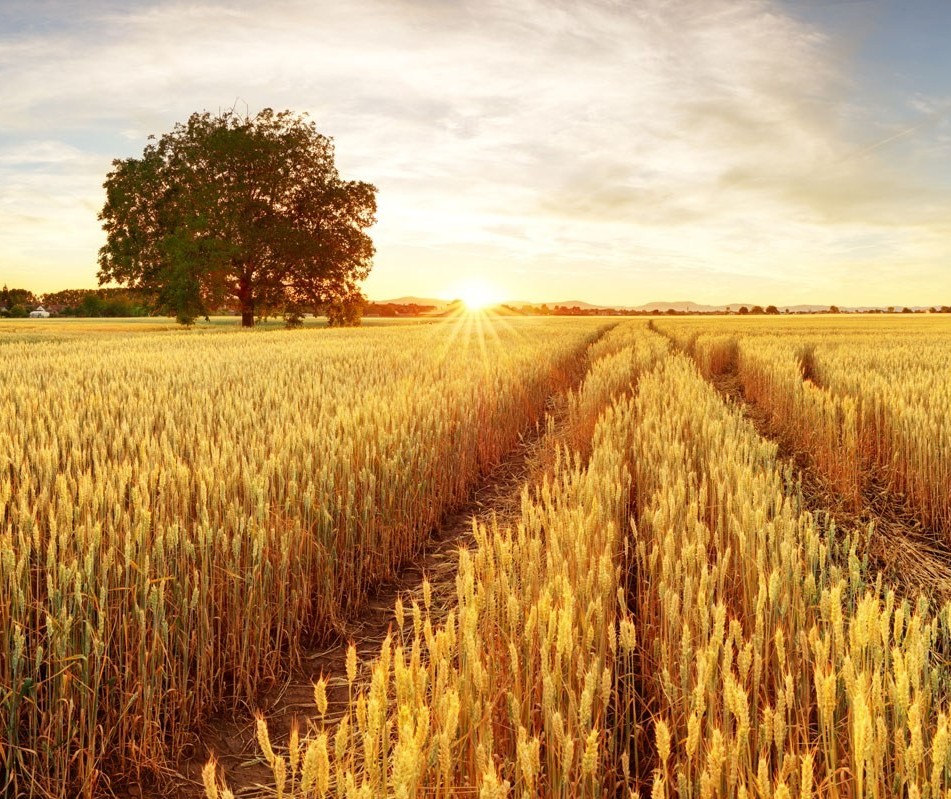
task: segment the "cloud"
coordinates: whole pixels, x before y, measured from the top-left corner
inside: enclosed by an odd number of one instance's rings
[[[700,300],[731,300],[722,293],[744,280],[761,291],[807,291],[787,277],[792,264],[819,289],[831,291],[829,259],[841,258],[843,287],[855,274],[854,243],[872,241],[861,269],[917,257],[934,266],[947,252],[935,230],[949,184],[928,179],[928,169],[950,143],[940,98],[917,97],[915,113],[933,115],[936,134],[925,153],[919,136],[876,146],[909,125],[880,125],[869,135],[869,111],[843,67],[844,57],[826,34],[783,13],[769,0],[276,0],[265,11],[252,2],[65,3],[18,7],[0,40],[0,81],[9,88],[0,135],[0,269],[17,272],[39,289],[92,283],[100,236],[94,210],[102,204],[101,184],[111,159],[139,154],[148,133],[161,134],[196,110],[266,106],[309,112],[321,130],[336,138],[339,167],[380,187],[377,264],[368,286],[374,294],[424,293],[454,281],[458,270],[483,270],[523,295],[551,273],[573,294],[615,299],[620,286],[630,303],[652,299],[655,292]],[[36,269],[46,270],[48,285],[37,286]]]

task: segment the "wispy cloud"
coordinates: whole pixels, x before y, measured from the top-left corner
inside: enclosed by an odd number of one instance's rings
[[[484,272],[517,296],[560,295],[635,302],[668,295],[710,300],[792,301],[826,296],[830,301],[885,302],[895,264],[915,264],[918,291],[951,285],[941,265],[951,249],[939,233],[951,183],[936,179],[928,166],[937,155],[897,122],[873,130],[835,41],[765,0],[713,0],[700,4],[658,0],[630,3],[613,0],[352,0],[348,2],[275,0],[266,9],[248,3],[92,3],[67,22],[67,3],[16,7],[0,37],[0,83],[6,87],[0,151],[0,278],[42,289],[93,283],[100,234],[95,216],[110,158],[139,154],[147,134],[163,132],[199,109],[285,107],[310,113],[321,130],[335,137],[343,173],[376,182],[380,189],[377,265],[367,287],[374,294],[440,291],[462,273]],[[947,136],[940,98],[920,97],[921,124]],[[925,303],[918,295],[894,300]]]

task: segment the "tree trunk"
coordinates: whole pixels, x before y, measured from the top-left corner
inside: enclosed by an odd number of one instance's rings
[[[238,297],[241,309],[241,323],[242,327],[250,328],[254,326],[254,299],[252,294],[251,283],[246,275],[242,277],[239,286]]]

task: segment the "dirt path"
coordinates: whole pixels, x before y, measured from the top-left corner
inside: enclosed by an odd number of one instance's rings
[[[350,696],[346,676],[346,654],[351,641],[356,647],[360,669],[357,683],[369,674],[369,665],[379,654],[380,646],[395,623],[394,606],[399,596],[408,609],[413,598],[422,603],[423,581],[430,582],[434,619],[455,606],[455,583],[460,549],[474,546],[473,522],[496,519],[502,522],[518,517],[524,485],[538,483],[554,464],[555,447],[563,429],[568,389],[550,395],[544,418],[536,422],[501,462],[482,478],[466,504],[448,516],[430,536],[418,555],[401,568],[396,578],[371,593],[365,606],[330,645],[303,653],[301,667],[293,671],[288,680],[263,696],[256,707],[243,708],[230,717],[219,717],[198,731],[199,748],[180,767],[180,773],[168,775],[162,784],[148,789],[130,790],[130,796],[169,799],[200,799],[205,796],[201,781],[201,769],[213,752],[229,786],[238,799],[271,795],[261,787],[272,783],[271,770],[263,760],[255,740],[253,711],[262,711],[275,744],[286,741],[295,719],[303,736],[311,720],[317,720],[313,683],[322,676],[328,677],[328,711],[324,721],[330,725],[346,711]],[[584,369],[579,369],[571,389],[583,379]]]
[[[921,591],[939,602],[951,601],[951,553],[943,539],[922,526],[900,496],[886,488],[883,480],[872,474],[863,491],[859,510],[850,509],[848,500],[839,494],[825,481],[812,464],[807,453],[795,447],[781,428],[772,422],[770,412],[746,398],[734,363],[725,372],[709,380],[722,396],[736,405],[753,424],[761,435],[777,444],[779,457],[790,464],[798,482],[803,506],[815,516],[835,519],[837,526],[848,529],[871,529],[865,548],[871,563],[898,592],[912,599]]]

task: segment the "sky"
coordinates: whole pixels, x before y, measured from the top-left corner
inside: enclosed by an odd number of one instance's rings
[[[951,4],[945,0],[315,0],[228,1],[0,0],[0,282],[41,292],[96,286],[97,253],[105,238],[96,216],[105,201],[102,185],[113,159],[140,156],[150,134],[161,135],[196,111],[284,109],[308,113],[321,132],[334,138],[340,174],[378,186],[378,222],[371,231],[378,252],[364,291],[375,300],[407,295],[452,298],[460,286],[482,281],[506,299],[634,305],[651,301],[912,305],[951,304],[951,24]]]

